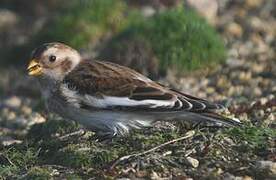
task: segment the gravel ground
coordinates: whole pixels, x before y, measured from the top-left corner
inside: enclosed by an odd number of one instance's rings
[[[276,118],[276,57],[275,53],[276,45],[276,23],[275,18],[276,6],[275,1],[249,0],[245,1],[231,2],[220,8],[216,23],[217,28],[224,38],[229,50],[227,62],[212,70],[197,72],[180,77],[171,72],[160,82],[191,94],[225,104],[233,116],[245,123],[246,127],[239,129],[192,128],[186,124],[157,123],[155,128],[136,132],[127,137],[104,144],[92,141],[93,133],[87,132],[83,135],[82,129],[74,123],[65,122],[52,115],[47,117],[47,121],[36,82],[20,70],[11,69],[1,70],[0,87],[1,100],[0,105],[0,172],[0,179],[40,177],[71,178],[87,178],[93,176],[100,178],[120,178],[173,179],[272,179],[276,178],[276,141],[275,136]],[[168,141],[185,136],[187,132],[192,135],[188,138],[165,146],[151,152],[134,156],[110,169],[110,165],[119,157],[135,153],[139,153],[157,146]],[[62,124],[67,128],[60,129],[55,126]],[[20,161],[15,159],[21,158],[20,154],[27,158]],[[66,135],[73,132],[77,129],[79,133]],[[17,156],[10,153],[17,151]],[[19,170],[18,167],[24,167]]]

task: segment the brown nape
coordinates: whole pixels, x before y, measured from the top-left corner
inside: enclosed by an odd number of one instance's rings
[[[66,60],[62,61],[60,65],[63,72],[67,72],[71,69],[72,63],[69,59],[64,59]]]

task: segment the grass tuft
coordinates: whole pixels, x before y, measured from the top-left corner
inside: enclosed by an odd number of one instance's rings
[[[223,41],[211,26],[202,18],[197,15],[194,11],[181,8],[173,9],[159,13],[148,19],[146,18],[138,20],[131,24],[121,33],[112,40],[111,45],[111,53],[113,48],[119,54],[128,49],[128,44],[122,43],[126,39],[130,42],[138,40],[145,41],[145,46],[151,48],[156,56],[159,60],[159,67],[160,71],[165,71],[169,68],[175,69],[181,72],[189,71],[205,67],[210,67],[224,61],[226,56],[225,53],[225,49]]]

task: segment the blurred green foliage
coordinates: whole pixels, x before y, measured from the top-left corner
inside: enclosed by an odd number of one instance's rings
[[[166,72],[168,68],[177,70],[180,72],[191,71],[202,67],[211,66],[224,61],[225,57],[225,48],[222,40],[212,27],[202,18],[197,15],[194,11],[181,7],[177,7],[161,11],[150,17],[143,16],[141,10],[128,6],[125,0],[78,0],[66,1],[60,0],[58,4],[54,3],[53,7],[47,10],[52,13],[45,18],[46,22],[32,34],[29,41],[22,46],[7,49],[3,54],[8,56],[2,59],[8,59],[4,63],[10,64],[12,63],[22,65],[22,59],[27,59],[32,49],[42,43],[56,41],[65,43],[77,49],[89,49],[89,51],[97,45],[97,53],[101,55],[99,59],[106,59],[135,69],[153,78]],[[105,41],[109,39],[112,39],[107,43]]]
[[[122,1],[113,0],[109,0],[77,1],[69,1],[65,7],[60,9],[58,14],[48,23],[46,24],[45,28],[37,34],[36,39],[39,41],[57,41],[66,43],[76,48],[81,48],[87,46],[90,42],[95,42],[101,38],[107,33],[112,32],[112,33],[117,32],[121,29],[124,24],[124,13],[126,8],[126,4]]]
[[[159,67],[161,71],[165,71],[168,67],[179,70],[182,72],[186,70],[194,70],[200,68],[200,67],[211,66],[224,61],[225,59],[225,48],[222,40],[212,27],[202,18],[200,17],[193,11],[182,8],[176,8],[178,9],[173,9],[157,14],[150,18],[137,21],[129,25],[126,29],[113,39],[111,48],[125,50],[128,47],[119,47],[127,44],[121,43],[123,39],[127,39],[130,41],[137,39],[146,40],[159,60]]]
[[[264,127],[258,127],[250,125],[248,125],[241,128],[237,128],[227,129],[226,133],[241,145],[239,148],[242,151],[250,151],[258,152],[262,150],[266,150],[268,149],[270,145],[268,142],[272,142],[270,143],[273,144],[273,141],[276,137],[276,131],[270,128]],[[245,144],[240,142],[244,141],[248,143]]]

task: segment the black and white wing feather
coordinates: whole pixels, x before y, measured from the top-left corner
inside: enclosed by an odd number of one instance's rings
[[[83,61],[71,72],[64,79],[63,84],[68,89],[63,92],[74,94],[76,100],[72,101],[80,108],[93,109],[109,109],[126,111],[161,112],[188,112],[197,113],[197,117],[206,116],[208,120],[212,119],[219,120],[230,120],[217,115],[211,115],[216,110],[224,108],[220,105],[173,90],[165,87],[126,67],[121,66],[112,63],[95,61],[91,62],[87,61]]]

